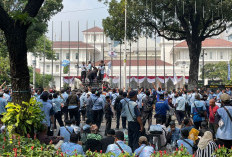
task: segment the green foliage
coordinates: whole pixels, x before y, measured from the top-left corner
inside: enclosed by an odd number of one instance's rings
[[[35,78],[36,78],[35,86],[36,88],[41,87],[49,87],[49,84],[52,80],[53,82],[54,77],[53,79],[52,75],[49,75],[45,74],[43,78],[43,74],[40,74],[36,72]],[[29,67],[30,79],[30,83],[33,84],[33,68],[31,67]]]
[[[7,85],[10,81],[10,75],[9,77],[10,73],[10,67],[9,60],[10,59],[6,58],[0,56],[0,84],[2,84],[5,80],[7,83]]]
[[[68,74],[69,70],[69,66],[70,65],[66,66],[63,68],[63,72],[64,74]]]
[[[231,84],[232,82],[227,80],[228,76],[228,63],[226,62],[218,62],[220,63],[211,64],[213,63],[209,64],[205,64],[204,69],[204,74],[205,78],[207,78],[213,81],[216,80],[221,80],[221,83],[224,84]],[[231,65],[230,67],[232,68],[232,61],[230,61],[230,65]],[[201,70],[202,72],[202,69]]]
[[[9,138],[9,137],[2,134],[0,134],[0,152],[1,156],[17,157],[18,156],[30,157],[34,156],[43,157],[56,157],[60,156],[61,152],[60,150],[56,150],[52,144],[50,145],[40,144],[35,135],[34,139],[30,138],[12,136],[12,138]]]
[[[44,56],[44,53],[47,59],[53,59],[51,58],[55,59],[54,51],[52,49],[52,42],[44,35],[42,36],[38,39],[37,38],[36,44],[33,48],[32,50],[31,48],[31,52],[33,52],[35,56],[41,55],[43,54]]]
[[[35,101],[37,100],[34,97],[30,99],[30,102],[22,102],[22,105],[17,104],[13,103],[8,103],[6,107],[7,108],[7,112],[3,114],[2,122],[7,126],[7,130],[9,131],[12,136],[13,133],[17,133],[24,136],[28,134],[34,134],[34,132],[40,130],[42,126],[42,122],[44,118],[44,114],[42,113],[40,108],[41,104]]]
[[[0,4],[8,13],[12,18],[19,21],[23,24],[26,24],[31,23],[30,27],[28,28],[26,41],[27,43],[27,47],[30,52],[34,52],[33,50],[41,36],[47,32],[48,22],[51,18],[63,9],[63,6],[62,1],[64,0],[46,0],[43,5],[39,11],[37,16],[35,17],[37,18],[30,18],[26,13],[22,13],[23,10],[27,3],[27,0],[14,1],[4,0],[0,0]],[[1,44],[1,41],[0,43],[0,56],[1,54],[1,49],[7,49],[5,44]],[[1,40],[1,31],[0,33],[0,42]]]

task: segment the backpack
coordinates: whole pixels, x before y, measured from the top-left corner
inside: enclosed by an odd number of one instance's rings
[[[68,99],[69,99],[69,105],[73,105],[78,106],[78,100],[77,95],[73,94],[74,95],[70,95]]]
[[[149,112],[153,110],[153,108],[154,100],[152,96],[148,96],[150,97],[146,97],[142,100],[146,100],[145,101],[143,108],[144,113],[145,112]]]

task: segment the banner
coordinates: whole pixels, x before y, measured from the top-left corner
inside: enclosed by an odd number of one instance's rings
[[[62,61],[62,66],[66,67],[67,66],[71,63],[69,62],[71,61],[65,60]]]

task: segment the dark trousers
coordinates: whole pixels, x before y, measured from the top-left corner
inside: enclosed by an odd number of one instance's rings
[[[105,135],[107,135],[107,132],[111,129],[112,117],[113,116],[107,116],[105,117],[106,121],[106,126],[105,131]]]
[[[231,149],[232,145],[232,140],[228,140],[218,139],[216,141],[217,144],[223,146],[223,144],[226,148]]]
[[[116,111],[116,120],[117,118],[116,122],[117,124],[116,123],[116,128],[119,129],[120,123],[121,112],[120,111]]]
[[[141,132],[138,130],[140,130],[140,126],[138,122],[128,122],[128,136],[129,140],[128,144],[132,149],[133,153],[139,146],[138,142],[139,140],[140,135],[141,137]]]
[[[84,109],[80,111],[82,116],[82,121],[85,121],[86,111],[86,109]]]
[[[201,128],[201,123],[202,121],[198,122],[194,122],[194,128],[198,130],[199,130],[200,126]]]
[[[91,110],[87,110],[87,114],[86,112],[87,115],[87,119],[91,121],[92,123],[93,121],[93,111]]]
[[[142,117],[143,124],[145,127],[146,121],[148,121],[148,131],[152,123],[152,111],[150,112],[143,112]]]
[[[179,125],[181,125],[183,120],[184,120],[185,115],[185,111],[176,110],[176,117]]]
[[[64,121],[68,120],[68,106],[64,106],[61,111],[62,111],[62,113],[64,116]]]
[[[218,127],[219,126],[215,123],[209,123],[209,128],[212,132],[214,137],[215,137]]]
[[[100,129],[103,115],[103,110],[93,110],[93,119],[94,125],[95,123],[98,127],[98,129]]]
[[[81,74],[81,79],[83,83],[85,83],[86,75],[86,71],[82,71]]]
[[[74,117],[77,126],[81,125],[80,124],[80,115],[79,108],[77,107],[73,109],[68,109],[69,114],[70,118],[71,121]]]
[[[62,116],[61,111],[59,111],[55,113],[54,118],[54,128],[56,128],[56,119],[58,122],[60,127],[64,126],[62,119]]]
[[[122,125],[123,129],[126,129],[126,122],[127,118],[125,117],[121,117],[122,119]]]
[[[166,115],[157,114],[156,113],[155,118],[161,118],[162,120],[162,124],[165,124],[166,122]]]

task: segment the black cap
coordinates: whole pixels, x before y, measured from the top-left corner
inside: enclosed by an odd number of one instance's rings
[[[110,135],[115,135],[115,130],[111,129],[107,131],[107,134]]]
[[[65,124],[67,124],[71,125],[72,123],[72,121],[70,120],[65,120]]]

